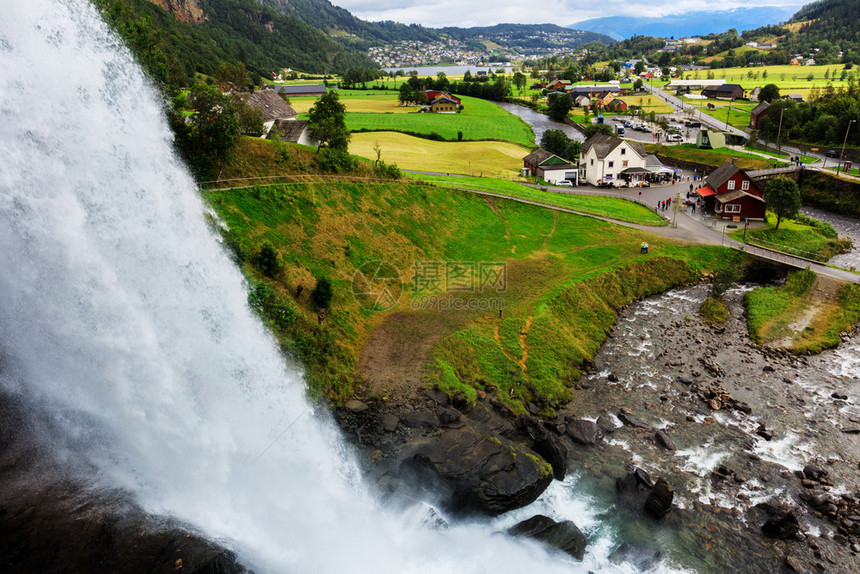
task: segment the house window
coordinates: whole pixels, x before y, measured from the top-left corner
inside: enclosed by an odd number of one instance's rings
[[[623,167],[628,167],[628,161],[624,160],[626,161],[621,162],[623,163]]]
[[[733,180],[729,180],[727,183],[727,190],[729,190],[730,191],[735,189],[735,181]]]
[[[594,165],[594,159],[592,159],[594,158],[590,159],[590,165]]]
[[[609,161],[608,163],[608,167],[611,168],[615,167],[614,166],[614,162],[613,161]]]
[[[622,147],[620,151],[621,155],[626,155],[626,148]]]
[[[741,205],[739,204],[726,204],[724,207],[724,212],[727,213],[740,213],[741,209]]]
[[[749,190],[750,184],[749,186],[749,181],[746,180],[742,182],[741,189],[745,191]]]

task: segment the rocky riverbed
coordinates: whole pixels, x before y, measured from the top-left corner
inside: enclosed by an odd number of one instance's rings
[[[353,402],[337,414],[342,427],[364,449],[377,482],[388,492],[431,500],[444,510],[469,509],[494,516],[541,496],[535,503],[495,519],[501,530],[539,513],[578,524],[593,546],[633,544],[644,569],[660,556],[677,566],[699,572],[860,571],[860,406],[860,341],[847,337],[841,348],[813,357],[798,357],[753,345],[747,337],[742,305],[743,286],[729,291],[725,297],[731,316],[727,326],[715,329],[702,323],[696,312],[710,287],[705,283],[667,293],[625,308],[589,372],[573,389],[573,399],[551,420],[515,415],[484,392],[475,405],[434,391],[389,402]],[[582,513],[582,506],[558,501],[589,496],[598,512]],[[534,455],[549,461],[556,479],[545,493],[547,477]],[[485,500],[488,492],[495,496],[489,506]]]

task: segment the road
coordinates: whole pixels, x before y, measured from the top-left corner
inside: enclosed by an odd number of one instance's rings
[[[696,119],[709,126],[716,129],[734,134],[744,138],[748,138],[748,134],[742,130],[718,120],[696,108],[691,104],[687,103],[655,86],[645,83],[644,87],[647,91],[670,104],[678,110],[687,111],[692,112],[696,114]]]

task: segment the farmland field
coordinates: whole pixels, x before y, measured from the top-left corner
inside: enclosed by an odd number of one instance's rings
[[[782,95],[793,93],[807,97],[813,86],[823,90],[830,83],[835,88],[847,85],[847,80],[841,80],[844,64],[832,64],[819,66],[781,65],[744,68],[739,67],[688,72],[683,73],[683,79],[706,79],[710,71],[715,79],[725,79],[727,83],[735,83],[740,85],[746,90],[750,90],[758,86],[763,86],[767,84],[774,84],[778,86]],[[813,77],[811,81],[807,79],[811,73]]]
[[[522,158],[529,154],[532,148],[506,142],[485,141],[481,142],[443,142],[414,137],[395,132],[353,133],[348,151],[355,155],[375,159],[374,145],[378,142],[382,152],[382,160],[388,163],[396,163],[401,169],[406,169],[446,173],[502,176],[509,177],[517,174],[522,164]]]
[[[525,146],[532,146],[534,142],[532,129],[518,117],[506,111],[493,102],[465,96],[461,98],[464,109],[458,114],[418,113],[419,106],[400,106],[396,93],[376,91],[353,91],[345,90],[338,92],[347,112],[345,120],[349,131],[390,131],[413,132],[429,135],[434,132],[446,140],[457,140],[460,131],[464,140],[496,140],[513,142]],[[291,106],[300,113],[306,113],[317,99],[312,97],[291,98]]]

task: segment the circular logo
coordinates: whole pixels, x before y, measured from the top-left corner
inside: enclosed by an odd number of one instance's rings
[[[382,261],[373,261],[363,264],[354,274],[351,285],[353,296],[359,304],[366,309],[380,312],[389,310],[397,304],[402,294],[402,283],[399,271],[389,263]]]

